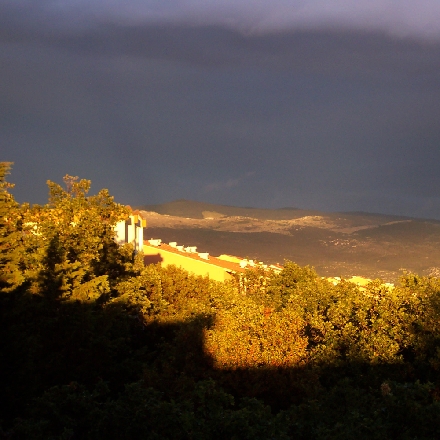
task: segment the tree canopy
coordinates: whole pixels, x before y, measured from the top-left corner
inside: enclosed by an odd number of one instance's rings
[[[119,247],[114,240],[114,225],[129,214],[104,190],[90,197],[90,182],[66,175],[64,187],[49,181],[49,201],[42,207],[16,203],[10,193],[11,184],[6,180],[11,164],[0,163],[0,341],[0,387],[1,391],[0,436],[10,439],[118,439],[122,438],[145,439],[268,439],[355,439],[428,439],[440,437],[440,279],[403,273],[397,288],[389,288],[377,279],[363,290],[344,280],[335,286],[319,276],[313,269],[287,261],[281,273],[248,270],[243,278],[223,283],[192,275],[178,267],[145,266],[130,246]]]

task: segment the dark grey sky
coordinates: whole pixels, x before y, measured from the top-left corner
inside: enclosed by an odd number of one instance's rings
[[[244,206],[273,207],[291,206],[332,211],[357,210],[440,218],[440,2],[430,1],[286,1],[160,1],[0,1],[0,159],[16,162],[10,180],[16,183],[15,196],[20,202],[43,203],[47,200],[46,179],[60,182],[66,173],[91,179],[95,191],[106,186],[119,202],[135,205],[163,202],[181,198]]]

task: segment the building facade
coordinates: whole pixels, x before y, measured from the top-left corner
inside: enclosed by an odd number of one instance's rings
[[[212,257],[207,253],[197,252],[197,248],[192,246],[179,246],[174,241],[168,244],[162,243],[160,239],[145,240],[143,247],[144,259],[145,264],[154,264],[159,263],[164,267],[170,265],[174,265],[182,268],[193,274],[203,276],[209,276],[210,279],[222,282],[233,278],[236,273],[245,272],[238,262],[224,260],[217,257]]]
[[[143,232],[143,228],[146,227],[146,219],[143,218],[139,211],[135,210],[134,212],[129,206],[130,211],[130,215],[127,220],[118,222],[115,227],[115,239],[118,244],[121,245],[129,243],[133,245],[135,252],[139,252],[143,250],[143,245],[144,239]]]

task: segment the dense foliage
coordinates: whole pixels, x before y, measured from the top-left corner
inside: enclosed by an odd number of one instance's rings
[[[252,270],[236,282],[220,283],[191,275],[177,267],[146,266],[129,246],[117,247],[113,239],[113,226],[127,215],[125,208],[115,203],[105,189],[94,196],[88,196],[90,182],[66,176],[66,189],[49,181],[50,196],[48,206],[17,205],[5,180],[10,164],[2,163],[0,169],[0,312],[1,322],[0,383],[2,398],[0,437],[11,439],[168,439],[293,439],[396,439],[428,439],[440,437],[440,279],[404,274],[398,287],[391,289],[376,281],[363,290],[348,282],[334,285],[321,278],[310,268],[287,262],[281,274]]]

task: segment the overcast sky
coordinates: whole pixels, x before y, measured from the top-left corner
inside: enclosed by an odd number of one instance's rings
[[[46,203],[47,195],[46,179],[61,182],[66,173],[92,179],[92,193],[107,187],[120,203],[135,205],[160,203],[183,198],[232,205],[275,208],[290,206],[328,211],[368,211],[440,219],[440,1],[419,0],[233,0],[124,0],[0,0],[0,160],[16,162],[9,180],[17,184],[13,192],[19,202]]]

